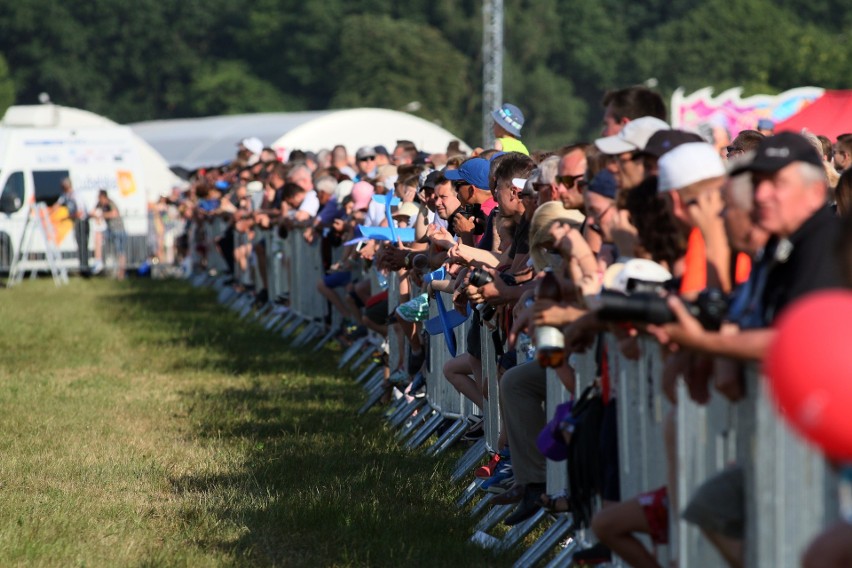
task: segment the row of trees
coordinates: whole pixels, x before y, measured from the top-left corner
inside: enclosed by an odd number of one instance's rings
[[[260,111],[284,111],[369,106],[401,109],[413,101],[421,103],[416,114],[437,122],[476,145],[481,131],[481,0],[326,0],[322,2],[298,0],[185,0],[181,2],[97,0],[66,2],[59,0],[18,0],[0,5],[0,110],[11,103],[35,103],[40,92],[48,92],[55,103],[89,109],[120,122]],[[852,14],[840,0],[546,0],[505,0],[505,40],[504,99],[516,103],[527,115],[526,137],[533,147],[551,147],[596,133],[601,116],[600,97],[605,89],[653,80],[666,97],[680,85],[689,91],[706,86],[722,89],[742,84],[748,93],[772,93],[798,86],[847,87],[852,73]]]

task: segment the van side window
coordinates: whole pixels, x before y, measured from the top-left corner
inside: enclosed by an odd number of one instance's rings
[[[8,214],[11,214],[17,211],[23,206],[25,193],[24,182],[24,176],[22,172],[13,172],[7,179],[0,197],[0,212]]]
[[[37,202],[44,202],[48,205],[53,205],[62,194],[61,184],[62,180],[69,177],[69,172],[65,170],[57,171],[33,171],[33,179],[35,191],[35,198]]]

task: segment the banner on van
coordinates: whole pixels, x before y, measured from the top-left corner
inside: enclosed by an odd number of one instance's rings
[[[117,170],[117,182],[121,195],[127,197],[136,193],[137,189],[134,177],[132,172],[127,170]]]

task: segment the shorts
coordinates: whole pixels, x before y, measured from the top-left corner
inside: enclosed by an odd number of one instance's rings
[[[745,537],[745,480],[743,468],[739,466],[732,466],[722,471],[704,482],[696,491],[684,510],[682,516],[684,520],[701,528],[706,531],[718,533],[730,538],[741,540]]]
[[[127,236],[125,231],[108,231],[109,240],[116,254],[124,254],[126,246]]]
[[[637,498],[650,528],[650,537],[655,544],[663,545],[668,544],[669,538],[669,502],[667,492],[667,487],[664,486],[653,491],[640,494]]]
[[[352,279],[352,273],[348,271],[339,271],[337,272],[331,272],[323,277],[323,284],[328,288],[336,288],[344,286],[350,283]]]
[[[386,325],[389,320],[389,305],[388,292],[384,291],[368,299],[366,305],[365,316],[378,325]]]
[[[603,476],[601,487],[601,496],[603,500],[620,502],[619,460],[617,426],[617,413],[616,400],[612,399],[609,403],[604,406],[600,438],[600,449],[601,469]]]

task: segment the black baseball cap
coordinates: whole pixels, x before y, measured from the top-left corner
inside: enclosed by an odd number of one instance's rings
[[[656,131],[649,139],[645,147],[641,153],[650,155],[654,157],[659,158],[667,152],[682,144],[705,141],[698,134],[681,130],[669,129]]]
[[[813,145],[801,135],[790,132],[783,132],[776,135],[767,137],[760,142],[752,159],[735,167],[731,170],[730,175],[734,175],[745,172],[761,172],[770,173],[775,172],[794,162],[804,162],[823,168],[823,161]]]

